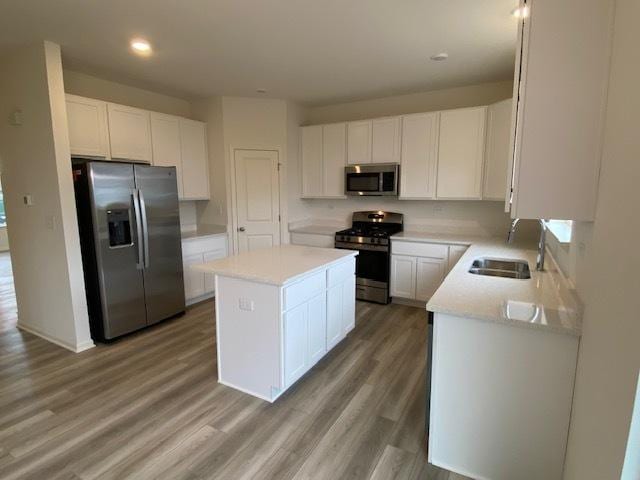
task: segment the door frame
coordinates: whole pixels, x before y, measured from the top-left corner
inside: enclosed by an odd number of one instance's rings
[[[283,154],[283,149],[279,146],[264,146],[256,145],[248,146],[230,145],[226,165],[227,205],[227,230],[230,234],[230,253],[237,254],[239,251],[238,241],[237,206],[237,196],[235,162],[235,150],[266,151],[275,152],[277,155],[279,168],[278,173],[278,191],[279,195],[278,204],[280,217],[279,230],[280,244],[288,243],[286,236],[287,229],[283,229],[283,224],[287,224],[288,220],[286,178],[286,158]]]

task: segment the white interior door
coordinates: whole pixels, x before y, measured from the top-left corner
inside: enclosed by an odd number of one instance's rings
[[[269,247],[280,244],[280,222],[278,176],[278,153],[274,151],[248,150],[234,150],[236,198],[236,223],[239,253]]]

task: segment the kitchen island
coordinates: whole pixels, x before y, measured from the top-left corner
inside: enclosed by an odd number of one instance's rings
[[[215,300],[218,376],[220,383],[271,402],[275,400],[346,336],[355,325],[355,261],[356,251],[288,245],[284,245],[243,253],[203,264],[197,268],[215,274]]]

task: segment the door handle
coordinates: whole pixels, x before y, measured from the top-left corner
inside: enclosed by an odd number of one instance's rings
[[[240,227],[236,230],[239,232],[245,232],[245,227]]]
[[[136,227],[136,234],[137,256],[137,262],[136,266],[139,270],[144,268],[144,263],[143,256],[144,258],[143,242],[142,219],[141,220],[140,208],[138,200],[138,190],[134,189],[131,194],[133,205]]]
[[[144,242],[143,241],[144,253],[144,267],[149,269],[149,241],[148,226],[146,210],[146,206],[142,189],[138,189],[138,192],[142,222]]]

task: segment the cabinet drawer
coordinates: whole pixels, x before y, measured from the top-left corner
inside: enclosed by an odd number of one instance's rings
[[[348,279],[354,276],[355,272],[355,259],[351,259],[342,263],[327,270],[327,286],[331,287]]]
[[[203,237],[201,238],[194,238],[183,240],[182,243],[183,256],[191,255],[213,251],[221,250],[221,249],[226,251],[226,237]]]
[[[441,259],[447,259],[448,253],[448,245],[425,243],[406,242],[392,241],[392,245],[391,249],[393,254],[409,255],[414,256],[427,257]]]
[[[284,288],[283,310],[288,310],[310,299],[321,292],[326,289],[325,271],[323,271]]]

